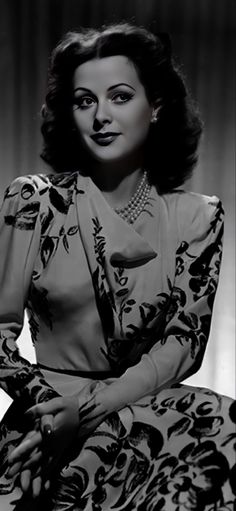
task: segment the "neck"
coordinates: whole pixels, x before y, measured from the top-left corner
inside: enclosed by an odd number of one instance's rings
[[[119,208],[125,206],[135,192],[142,176],[143,170],[140,164],[140,158],[138,162],[136,161],[105,163],[96,162],[92,167],[92,173],[90,173],[91,178],[101,191],[112,208]]]

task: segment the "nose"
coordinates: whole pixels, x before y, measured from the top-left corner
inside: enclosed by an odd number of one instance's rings
[[[96,125],[98,130],[100,126],[111,123],[112,119],[110,108],[110,107],[107,101],[103,100],[103,101],[98,102],[95,114],[94,121],[94,129],[96,129]]]

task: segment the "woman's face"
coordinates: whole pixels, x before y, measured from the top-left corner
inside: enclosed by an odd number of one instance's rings
[[[111,56],[103,58],[90,60],[84,63],[75,70],[73,82],[73,118],[84,146],[92,158],[102,163],[122,161],[131,156],[135,158],[140,152],[148,135],[153,108],[148,101],[145,90],[139,78],[133,63],[125,56]]]

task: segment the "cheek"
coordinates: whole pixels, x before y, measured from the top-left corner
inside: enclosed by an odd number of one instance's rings
[[[150,125],[151,117],[151,111],[145,107],[138,112],[137,113],[137,122],[140,122],[146,127]]]
[[[136,140],[140,141],[140,142],[145,140],[148,135],[150,127],[150,115],[145,109],[138,111],[135,117],[130,130],[133,138]]]
[[[143,131],[147,131],[150,125],[151,117],[151,110],[145,105],[142,107],[133,105],[132,110],[130,110],[127,114],[127,123],[131,126],[129,127],[133,129],[136,131],[142,132]]]

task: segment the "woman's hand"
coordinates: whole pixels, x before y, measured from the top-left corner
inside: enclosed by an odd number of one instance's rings
[[[47,488],[49,487],[49,482],[52,472],[60,468],[65,460],[69,450],[77,434],[79,426],[79,421],[78,400],[76,396],[69,397],[61,397],[55,398],[45,403],[39,404],[29,409],[26,413],[27,418],[33,420],[35,429],[29,432],[17,448],[13,450],[9,458],[9,463],[11,466],[8,472],[9,476],[13,476],[17,473],[21,472],[21,487],[24,492],[29,490],[31,485],[33,496],[39,495],[42,485]]]

